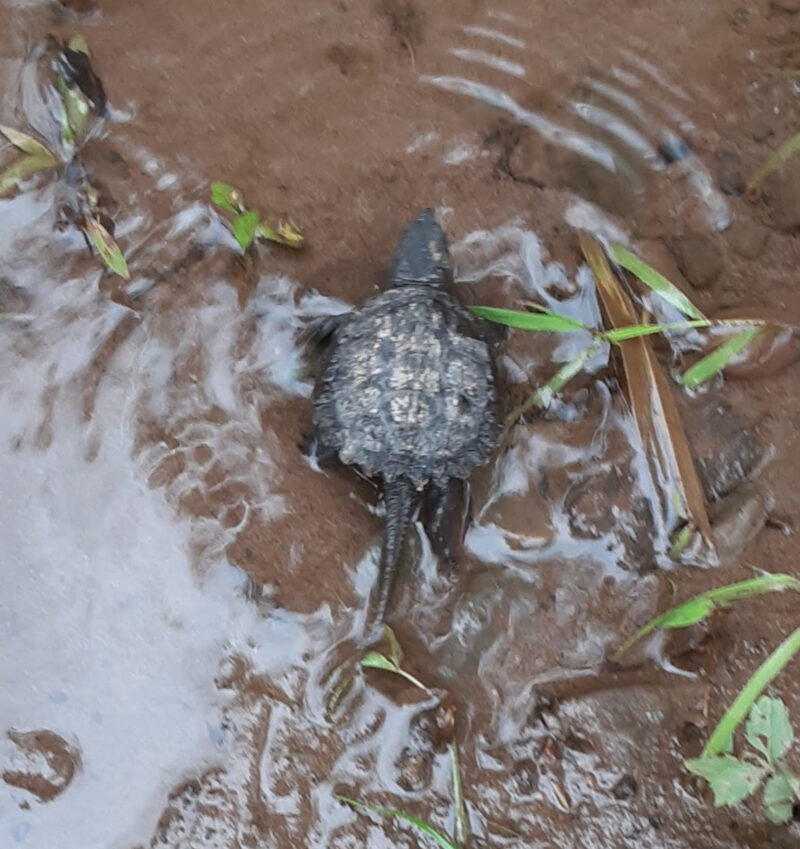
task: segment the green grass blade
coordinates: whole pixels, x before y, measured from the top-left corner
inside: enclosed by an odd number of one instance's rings
[[[663,324],[631,325],[597,333],[598,337],[615,344],[634,338],[676,330],[710,326],[712,322],[707,319],[696,319],[689,321]]]
[[[41,157],[44,159],[50,159],[52,164],[56,164],[56,158],[46,146],[33,137],[27,134],[4,125],[0,125],[0,133],[6,136],[13,145],[23,152],[31,156]]]
[[[460,763],[457,743],[455,741],[450,744],[451,758],[452,778],[455,813],[455,835],[456,843],[460,846],[466,846],[468,837],[468,833],[466,809],[463,796],[463,789],[460,770]]]
[[[522,302],[524,306],[528,307],[533,311],[538,312],[549,315],[558,315],[556,312],[545,306],[534,301],[529,301],[527,300]]]
[[[702,758],[714,757],[730,747],[734,731],[746,715],[751,707],[771,682],[784,668],[800,649],[800,628],[798,628],[777,647],[748,680],[713,731],[701,755]]]
[[[563,365],[550,379],[547,383],[536,392],[534,396],[536,405],[542,407],[547,406],[555,395],[571,380],[578,374],[590,357],[594,354],[598,347],[597,345],[591,345],[570,361]]]
[[[534,313],[522,311],[480,306],[471,306],[470,311],[481,318],[512,327],[520,329],[543,332],[565,332],[588,329],[581,322],[555,313],[538,311]]]
[[[60,118],[62,143],[68,148],[73,148],[75,143],[75,138],[70,121],[69,112],[67,107],[68,87],[63,75],[58,75],[57,84],[62,106]]]
[[[35,316],[29,313],[4,312],[0,312],[0,322],[26,322],[34,320]]]
[[[738,582],[713,589],[694,597],[679,605],[673,607],[651,620],[635,632],[612,656],[612,660],[616,662],[637,642],[657,629],[685,627],[695,623],[706,617],[715,607],[739,600],[771,592],[776,592],[788,589],[800,593],[800,580],[786,573],[776,573],[770,575]]]
[[[791,154],[800,149],[800,133],[792,137],[774,152],[757,170],[752,177],[748,184],[747,189],[752,190],[758,186],[768,174],[788,158]]]
[[[395,818],[406,822],[416,827],[443,849],[461,849],[457,845],[425,822],[411,815],[395,810],[371,806],[343,796],[336,796],[337,799],[351,806],[377,815]]]
[[[66,119],[71,129],[73,143],[82,141],[84,137],[86,130],[90,108],[89,102],[79,90],[67,88],[62,97],[62,103],[66,113]]]
[[[681,377],[680,381],[683,386],[689,388],[695,388],[723,369],[735,355],[739,353],[762,332],[762,328],[758,327],[739,332],[730,338],[716,349],[686,370]]]
[[[534,407],[545,408],[551,403],[554,396],[571,380],[579,373],[588,359],[599,349],[597,343],[589,346],[577,356],[562,366],[550,379],[546,384],[535,391],[531,397],[512,411],[506,418],[506,426],[511,425],[521,416]]]
[[[612,259],[618,264],[633,274],[654,292],[689,317],[696,320],[702,320],[706,318],[684,293],[657,271],[620,245],[614,245],[611,250]]]
[[[27,155],[15,161],[0,173],[0,199],[11,193],[17,186],[21,182],[39,172],[51,169],[57,164],[50,154],[47,156]]]
[[[125,260],[121,250],[107,229],[97,220],[86,215],[84,226],[86,231],[104,263],[113,272],[124,279],[130,279],[130,274]]]

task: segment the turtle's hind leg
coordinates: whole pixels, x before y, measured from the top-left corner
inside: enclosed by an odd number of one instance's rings
[[[422,523],[430,541],[432,550],[442,563],[451,568],[455,565],[456,559],[463,539],[466,502],[465,481],[453,478],[441,484],[431,483],[426,490],[422,507]]]

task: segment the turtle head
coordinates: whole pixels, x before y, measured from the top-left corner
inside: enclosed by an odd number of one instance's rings
[[[389,271],[389,285],[393,287],[408,285],[423,285],[442,286],[453,281],[453,269],[447,239],[442,229],[436,221],[432,210],[428,208],[422,211],[415,220],[406,226],[395,249]]]

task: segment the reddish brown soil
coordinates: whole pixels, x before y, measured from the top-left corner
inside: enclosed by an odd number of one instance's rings
[[[266,617],[277,608],[304,615],[328,605],[335,621],[361,603],[347,573],[377,539],[381,522],[364,508],[376,499],[372,486],[346,471],[320,476],[303,461],[297,449],[309,421],[309,403],[256,376],[241,390],[259,424],[233,434],[249,468],[267,451],[273,513],[243,512],[257,494],[189,433],[197,425],[223,435],[236,417],[219,405],[190,405],[207,369],[201,336],[191,342],[192,317],[211,302],[211,284],[223,279],[245,316],[260,274],[285,275],[307,289],[358,304],[380,285],[399,228],[423,205],[447,211],[444,223],[453,240],[518,219],[572,275],[581,261],[575,232],[563,218],[574,193],[598,203],[631,235],[633,246],[708,312],[758,308],[800,323],[800,153],[767,179],[758,193],[742,191],[748,178],[771,151],[800,128],[800,6],[792,0],[722,0],[486,2],[219,0],[71,3],[19,7],[3,0],[0,58],[17,61],[48,33],[84,33],[113,108],[131,113],[86,150],[85,157],[128,217],[140,211],[155,226],[193,201],[205,202],[209,180],[225,179],[263,210],[290,215],[307,237],[303,252],[262,248],[250,270],[229,259],[227,248],[157,245],[142,251],[156,285],[140,298],[106,277],[101,292],[141,311],[95,348],[76,389],[89,430],[99,390],[138,333],[177,349],[164,417],[141,381],[129,426],[134,457],[158,457],[146,479],[179,513],[227,531],[225,553],[247,576]],[[797,598],[781,595],[744,602],[664,648],[664,657],[698,676],[682,678],[645,661],[618,672],[576,650],[595,625],[611,645],[671,601],[765,570],[797,575],[800,492],[800,365],[795,361],[776,374],[727,383],[685,406],[687,427],[709,495],[715,498],[753,474],[770,503],[767,526],[717,570],[655,571],[646,522],[626,541],[623,577],[597,579],[589,553],[566,548],[532,580],[465,556],[443,603],[419,597],[413,568],[399,587],[395,625],[410,671],[450,691],[472,827],[491,846],[792,847],[800,840],[799,825],[767,826],[757,803],[721,810],[685,774],[680,760],[697,754],[714,723],[759,662],[800,623]],[[192,775],[155,802],[164,812],[127,844],[160,847],[421,845],[423,839],[389,821],[348,818],[313,795],[337,767],[335,790],[449,824],[449,801],[431,776],[445,761],[448,736],[437,723],[436,698],[408,722],[393,764],[391,787],[377,779],[376,753],[346,761],[348,747],[381,738],[384,706],[367,718],[361,691],[336,728],[318,721],[320,663],[310,658],[311,684],[273,684],[239,661],[220,689],[233,692],[239,724],[232,756],[240,768],[207,770],[199,758]],[[627,173],[613,176],[550,144],[504,111],[426,83],[423,76],[463,75],[504,89],[521,107],[562,120],[567,96],[584,96],[585,78],[625,63],[625,50],[653,64],[663,81],[641,72],[644,123],[656,124],[661,102],[676,104],[694,126],[685,135],[730,209],[731,227],[714,233],[678,162],[656,173],[631,156]],[[607,502],[640,519],[626,487],[630,447],[608,440],[609,473],[569,491],[570,474],[541,462],[537,490],[501,505],[495,518],[516,533],[536,535],[547,523],[535,512],[569,494],[564,511],[613,525]],[[4,780],[45,803],[70,783],[81,759],[65,745],[53,754],[60,785],[18,770],[3,771]],[[487,643],[474,639],[464,660],[448,627],[474,599],[485,599]],[[524,78],[461,62],[449,50],[467,46],[494,52],[525,67]],[[586,445],[578,426],[551,418],[521,427],[556,444]],[[796,724],[800,723],[797,659],[769,690],[784,699]],[[154,191],[144,161],[179,176],[180,195]],[[466,35],[460,27],[494,28],[526,42],[524,50]],[[411,704],[418,696],[376,675],[367,682],[394,704]],[[295,716],[277,755],[267,731],[279,708]],[[241,322],[232,349],[244,358],[253,352],[253,328]],[[27,310],[24,293],[6,285],[0,310]],[[14,91],[4,91],[2,124],[22,118]],[[724,453],[745,431],[759,447],[760,465],[743,448]],[[514,288],[495,286],[482,299],[512,306]],[[715,417],[723,404],[739,416],[729,434]],[[544,343],[515,339],[511,348],[523,359]],[[195,464],[203,469],[192,489],[177,485]],[[63,739],[50,732],[16,730],[20,739]],[[49,445],[46,397],[37,450]],[[475,149],[459,162],[444,159],[459,143]],[[72,259],[78,277],[93,266],[87,258]],[[300,796],[290,816],[275,801]],[[686,91],[685,100],[666,91],[664,79]],[[17,256],[0,258],[10,271],[22,262]],[[561,614],[573,600],[580,615]]]

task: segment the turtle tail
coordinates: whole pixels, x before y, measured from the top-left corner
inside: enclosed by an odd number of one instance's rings
[[[384,487],[385,525],[379,568],[378,589],[372,621],[373,630],[377,632],[383,627],[395,584],[402,547],[414,507],[416,490],[411,482],[402,476],[394,480],[386,482]]]

